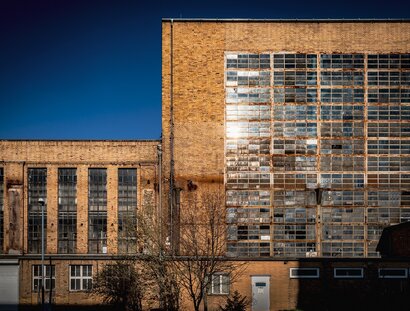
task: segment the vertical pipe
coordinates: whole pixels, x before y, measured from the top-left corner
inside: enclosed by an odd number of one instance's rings
[[[25,249],[26,245],[25,241],[26,241],[24,232],[27,232],[25,228],[26,221],[25,210],[25,200],[27,189],[26,191],[27,184],[25,183],[26,179],[25,177],[26,167],[26,161],[22,162],[22,200],[21,198],[22,206],[22,214],[23,219],[21,227],[22,232],[23,230],[22,237],[20,234],[19,239],[19,245],[22,238],[21,247],[21,254],[24,255],[25,253]],[[28,206],[27,205],[27,210],[28,210]],[[28,220],[27,218],[27,222],[28,224]],[[28,212],[27,211],[27,216],[28,214]]]
[[[158,188],[159,195],[158,208],[157,214],[159,229],[158,227],[159,232],[160,254],[158,255],[162,256],[162,244],[163,240],[162,235],[162,145],[160,144],[158,145],[157,146],[158,166],[158,181],[159,179]]]
[[[170,213],[169,211],[170,217],[170,239],[171,251],[174,252],[174,235],[173,233],[174,229],[173,224],[174,226],[174,208],[173,204],[174,184],[174,117],[173,112],[174,114],[173,99],[173,19],[171,19],[170,30],[170,168],[169,191],[169,205]]]
[[[44,310],[44,296],[45,286],[44,282],[45,278],[44,273],[44,227],[44,206],[45,204],[44,199],[40,198],[39,202],[41,206],[41,281],[42,279],[41,288],[41,300],[42,310]]]
[[[159,195],[158,208],[157,217],[158,217],[159,243],[159,258],[162,263],[163,255],[163,246],[162,225],[162,145],[160,144],[158,145],[157,145],[158,167],[158,181],[159,179],[158,188]],[[162,295],[160,295],[160,309],[164,309],[164,300]]]

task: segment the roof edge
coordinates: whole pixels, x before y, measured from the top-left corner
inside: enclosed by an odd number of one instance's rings
[[[284,23],[311,22],[313,23],[318,22],[322,23],[323,22],[344,22],[348,23],[355,22],[364,22],[362,23],[371,22],[392,22],[390,23],[410,22],[410,18],[359,18],[337,19],[331,19],[333,18],[325,19],[258,19],[236,18],[162,18],[162,22],[217,22],[261,22]]]

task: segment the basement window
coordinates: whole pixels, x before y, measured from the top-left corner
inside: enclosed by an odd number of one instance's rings
[[[364,276],[364,269],[362,268],[334,268],[334,278],[363,278]]]
[[[380,268],[378,271],[378,277],[381,278],[407,278],[408,273],[406,268]]]
[[[290,271],[289,276],[291,278],[315,278],[315,279],[319,278],[320,274],[319,268],[290,268],[289,273]]]

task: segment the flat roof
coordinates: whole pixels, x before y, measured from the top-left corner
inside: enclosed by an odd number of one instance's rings
[[[327,19],[297,19],[299,18],[293,19],[258,19],[236,18],[162,18],[162,22],[168,22],[172,21],[177,22],[287,22],[291,23],[296,22],[371,22],[369,23],[376,22],[410,22],[410,18],[385,18],[381,19],[377,18],[358,18],[336,19],[331,18]]]

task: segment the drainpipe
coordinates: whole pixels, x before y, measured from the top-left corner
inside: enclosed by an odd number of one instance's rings
[[[170,167],[169,190],[170,226],[170,240],[171,252],[174,253],[174,201],[174,141],[174,118],[173,95],[173,19],[171,19],[170,30]]]
[[[158,186],[159,197],[158,204],[158,209],[157,213],[159,228],[158,227],[159,232],[160,252],[159,256],[162,256],[162,244],[163,240],[162,233],[162,145],[160,144],[158,145],[157,146],[158,166],[158,181],[159,179]]]

